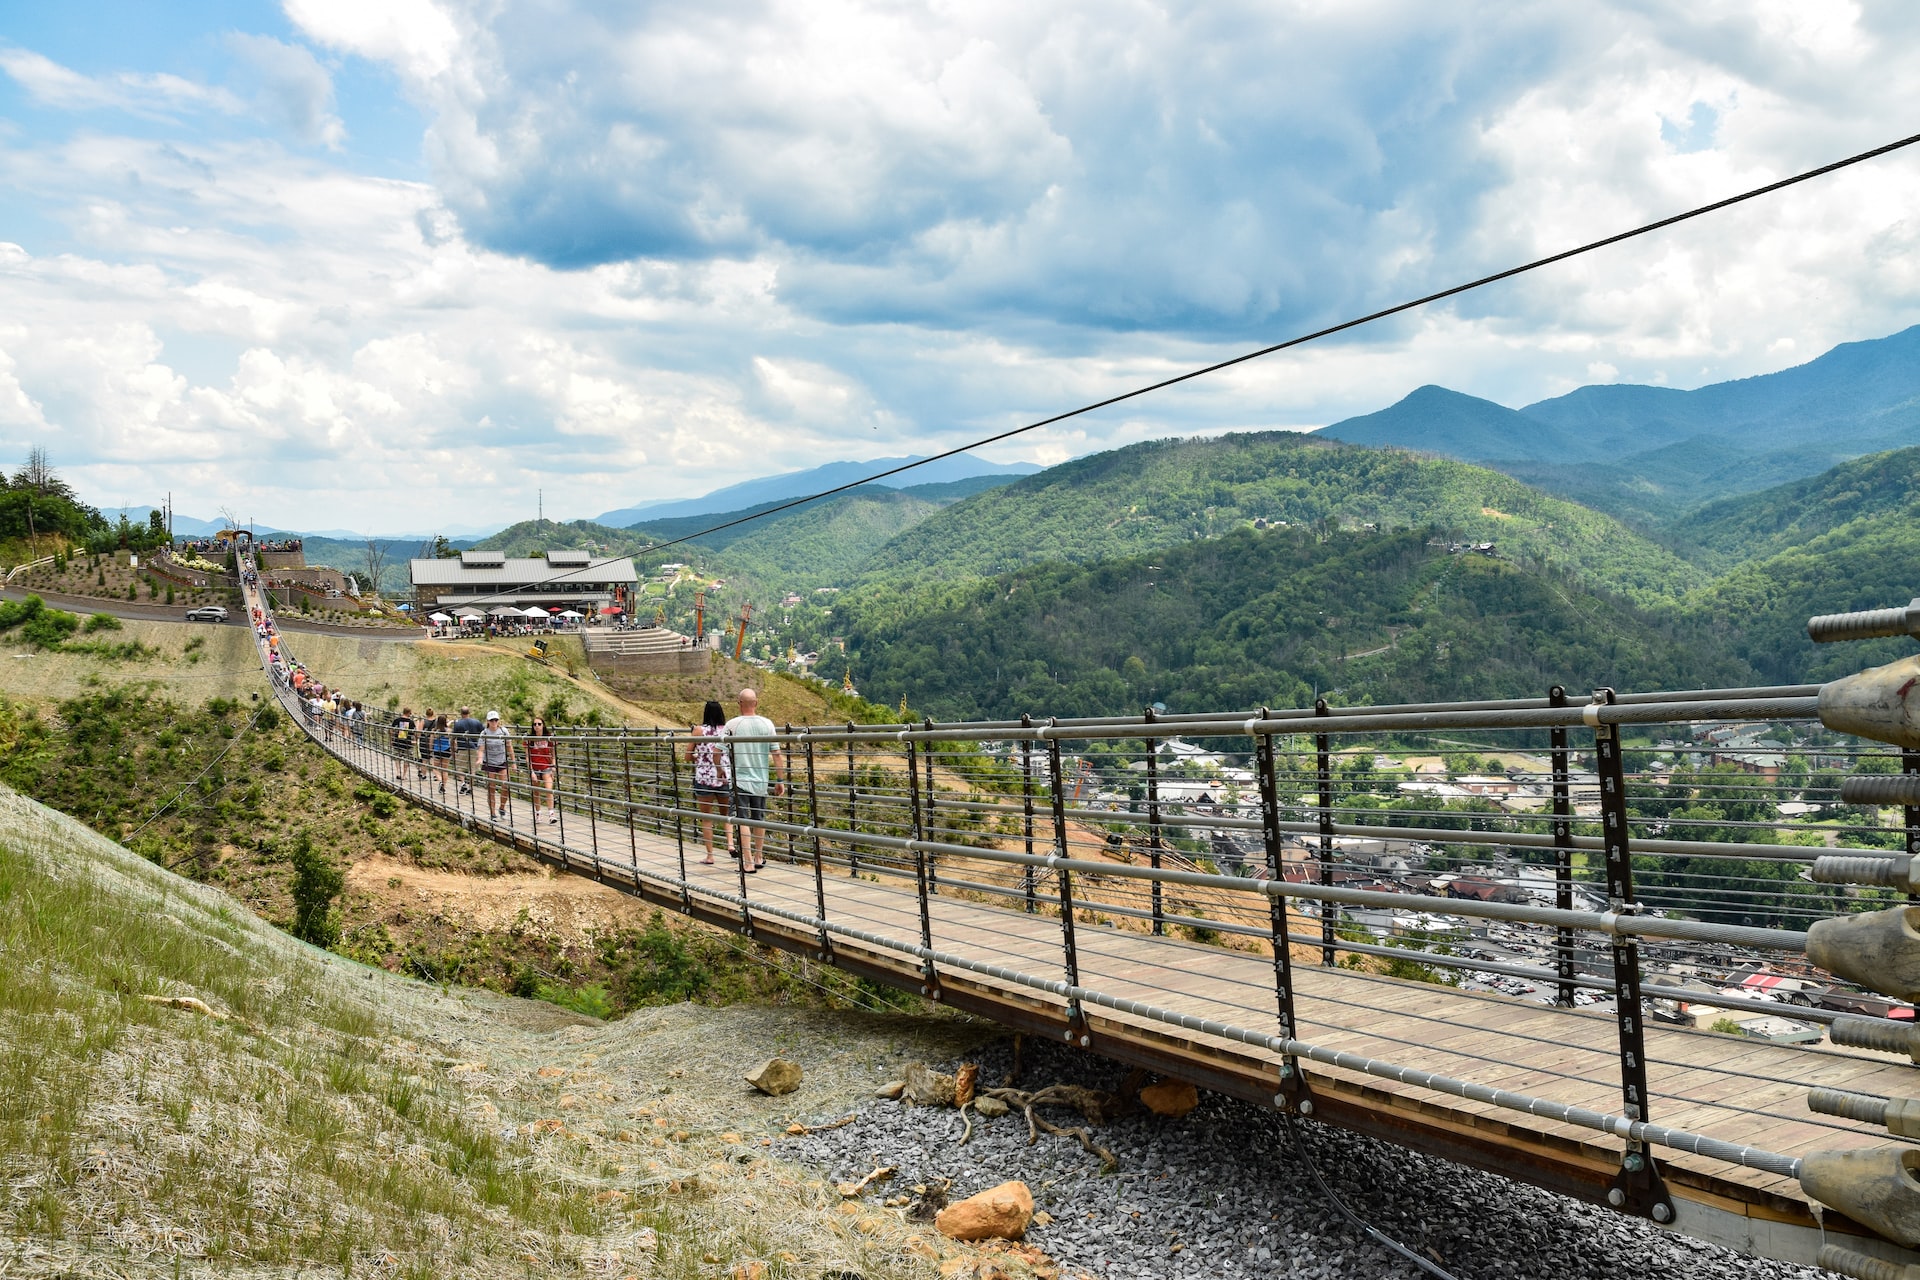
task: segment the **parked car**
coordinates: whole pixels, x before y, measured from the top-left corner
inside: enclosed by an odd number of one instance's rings
[[[185,617],[188,622],[225,622],[228,617],[228,611],[224,606],[208,605],[195,608],[187,611]]]

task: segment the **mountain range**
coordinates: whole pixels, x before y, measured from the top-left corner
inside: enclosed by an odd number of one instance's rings
[[[1643,525],[1666,521],[1706,502],[1813,475],[1851,458],[1920,443],[1920,325],[1885,338],[1844,344],[1805,364],[1764,375],[1687,390],[1624,384],[1589,386],[1515,410],[1437,386],[1423,386],[1386,409],[1333,424],[1318,434],[1351,443],[1412,449],[1477,462]]]
[[[834,462],[806,470],[746,481],[718,489],[696,498],[650,502],[606,512],[594,518],[594,523],[611,527],[630,527],[638,523],[763,507],[863,480],[867,476],[922,461],[920,454],[903,457]],[[1035,463],[993,463],[968,452],[918,466],[912,472],[875,482],[876,487],[897,489],[968,480],[985,476],[1019,476],[1042,470]]]

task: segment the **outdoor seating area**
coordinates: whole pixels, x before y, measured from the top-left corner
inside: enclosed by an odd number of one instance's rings
[[[521,609],[506,604],[485,610],[469,606],[462,606],[450,612],[436,611],[426,616],[433,638],[454,638],[485,635],[493,636],[543,635],[578,631],[592,620],[580,611],[571,608],[546,610],[533,606]]]

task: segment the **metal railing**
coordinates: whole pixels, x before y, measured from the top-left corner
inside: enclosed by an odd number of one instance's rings
[[[555,776],[541,787],[527,773],[527,737],[504,740],[514,767],[495,784],[506,806],[478,812],[488,778],[461,758],[438,758],[416,731],[404,745],[385,712],[356,725],[314,718],[277,685],[288,707],[324,745],[368,777],[476,826],[528,843],[567,867],[667,891],[735,914],[749,934],[759,920],[808,930],[829,958],[838,940],[881,950],[918,969],[921,991],[939,999],[944,979],[996,980],[1065,1004],[1066,1034],[1080,1035],[1093,1008],[1264,1050],[1281,1059],[1277,1103],[1311,1111],[1297,1064],[1304,1061],[1469,1099],[1620,1137],[1624,1143],[1618,1205],[1670,1221],[1672,1208],[1648,1148],[1662,1147],[1795,1178],[1802,1159],[1654,1122],[1663,1106],[1713,1115],[1736,1131],[1764,1113],[1737,1100],[1694,1096],[1689,1065],[1649,1050],[1647,1025],[1735,1020],[1783,1043],[1801,1040],[1884,1049],[1913,1009],[1897,998],[1823,972],[1808,957],[1810,934],[1821,923],[1910,903],[1910,857],[1920,851],[1920,764],[1913,749],[1885,748],[1825,728],[1820,686],[1624,694],[1550,689],[1540,699],[948,724],[783,726],[771,738],[730,737],[731,749],[772,748],[764,817],[742,817],[742,774],[731,773],[726,806],[695,796],[690,757],[705,742],[687,731],[578,727],[554,735]],[[1451,1029],[1511,995],[1611,1022],[1611,1034],[1559,1054],[1553,1075],[1585,1102],[1475,1082],[1477,1071],[1528,1061],[1544,1041],[1525,1020],[1509,1028],[1490,1019],[1474,1044],[1432,1055],[1417,1028]],[[763,842],[767,857],[799,870],[811,892],[757,888],[744,857],[725,880],[690,867],[721,807],[721,839]],[[1452,1003],[1401,1014],[1402,1031],[1367,1031],[1369,1052],[1329,1043],[1366,1026],[1370,985],[1411,977]],[[1887,1108],[1857,1102],[1803,1122],[1853,1135]],[[1181,1007],[1179,975],[1218,970],[1205,1004]],[[1127,952],[1131,977],[1120,979],[1116,947],[1129,936],[1163,941]],[[1821,1043],[1808,1044],[1809,1074],[1844,1056]],[[1315,968],[1342,972],[1352,985],[1308,981]]]

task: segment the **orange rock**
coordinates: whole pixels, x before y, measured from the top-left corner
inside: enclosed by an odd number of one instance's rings
[[[941,1234],[957,1240],[1020,1239],[1032,1218],[1034,1207],[1031,1192],[1022,1181],[1010,1181],[948,1206],[937,1215],[934,1225]]]
[[[539,1077],[548,1079],[560,1077],[566,1074],[565,1069],[555,1066],[546,1066],[539,1069],[537,1073]]]
[[[1142,1105],[1155,1114],[1170,1118],[1184,1117],[1198,1105],[1197,1089],[1192,1084],[1175,1080],[1165,1080],[1142,1089],[1139,1096]]]

